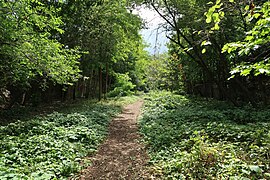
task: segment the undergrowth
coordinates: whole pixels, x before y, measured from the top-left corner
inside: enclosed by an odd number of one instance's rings
[[[240,108],[233,107],[227,103],[213,100],[209,101],[172,94],[168,92],[151,92],[145,98],[145,103],[142,116],[140,120],[140,130],[144,137],[144,140],[147,145],[151,159],[150,163],[153,168],[154,175],[162,179],[264,179],[270,179],[270,112],[269,108],[261,109],[254,109],[248,106]]]
[[[89,101],[85,101],[72,106],[58,112],[54,112],[44,116],[37,116],[27,120],[10,123],[4,126],[0,126],[0,180],[9,179],[65,179],[83,168],[79,165],[82,161],[83,157],[94,153],[99,145],[107,134],[107,129],[110,119],[121,111],[121,105],[135,101],[135,97],[108,100],[100,103],[94,103]]]

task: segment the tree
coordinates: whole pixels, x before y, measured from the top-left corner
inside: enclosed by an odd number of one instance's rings
[[[269,55],[270,57],[269,48],[270,43],[269,38],[269,19],[270,13],[269,8],[270,4],[266,1],[256,2],[251,1],[251,3],[245,6],[242,5],[241,15],[242,19],[243,28],[244,32],[242,36],[238,36],[233,40],[224,45],[222,49],[222,53],[228,52],[227,58],[231,65],[230,71],[231,77],[228,79],[233,82],[241,80],[245,86],[242,90],[250,97],[248,98],[254,105],[254,101],[263,101],[267,104],[267,89],[269,78],[270,67],[269,62]],[[238,3],[233,0],[228,1],[217,1],[215,5],[212,6],[206,14],[208,23],[214,22],[216,28],[212,28],[216,31],[219,31],[219,25],[223,23],[226,18],[231,15],[231,11],[225,11],[228,6],[230,10],[233,7],[237,6]]]
[[[221,51],[225,43],[241,41],[245,37],[245,33],[252,29],[252,23],[247,23],[247,13],[245,8],[250,6],[244,1],[238,1],[234,4],[231,0],[225,1],[217,1],[215,4],[207,1],[189,0],[152,0],[146,2],[154,9],[158,12],[161,17],[167,22],[163,25],[167,30],[167,36],[170,40],[170,54],[176,58],[181,65],[181,71],[185,78],[183,78],[186,89],[190,92],[195,92],[202,89],[208,93],[199,93],[204,96],[215,97],[223,99],[231,100],[235,105],[239,105],[238,100],[246,100],[255,105],[256,99],[251,96],[254,91],[251,87],[254,83],[248,83],[248,81],[242,78],[235,78],[229,81],[230,73],[231,68],[235,66],[234,61]],[[242,56],[238,59],[241,63]],[[209,11],[205,12],[207,8]],[[263,51],[266,53],[269,51]]]
[[[233,68],[231,72],[233,78],[236,74],[240,74],[242,76],[248,76],[248,75],[252,76],[265,75],[269,76],[270,74],[270,28],[269,30],[270,22],[270,2],[265,2],[264,4],[251,14],[249,14],[249,21],[256,21],[253,26],[251,30],[247,31],[245,38],[241,41],[228,43],[224,45],[223,49],[223,53],[226,52],[232,55],[232,58],[236,58],[237,56],[245,60],[237,63]]]
[[[181,61],[193,61],[196,65],[201,71],[202,75],[198,76],[197,79],[193,79],[192,84],[202,84],[211,86],[218,85],[220,93],[222,97],[226,98],[229,93],[228,93],[226,89],[227,69],[228,69],[226,61],[224,61],[225,57],[220,53],[221,47],[219,42],[223,42],[225,38],[220,34],[210,34],[208,31],[208,26],[205,25],[204,12],[207,7],[207,1],[185,0],[163,0],[159,1],[149,1],[151,7],[155,9],[159,14],[166,22],[164,25],[167,30],[169,35],[167,36],[176,46],[171,53],[178,56],[177,58]],[[201,45],[202,43],[206,45],[210,45],[214,46],[208,51],[203,47]],[[207,38],[209,42],[205,43]],[[184,62],[181,65],[188,64]],[[187,87],[188,82],[185,82]],[[182,70],[186,69],[184,66]],[[181,56],[181,60],[179,59]]]
[[[51,32],[56,31],[63,34],[63,30],[59,27],[62,23],[61,19],[57,15],[58,9],[48,5],[42,1],[30,0],[20,0],[18,1],[0,1],[0,9],[1,13],[0,18],[1,25],[0,32],[0,52],[1,56],[0,69],[1,76],[0,81],[0,86],[3,88],[7,88],[12,91],[14,88],[26,90],[29,89],[34,81],[44,88],[49,80],[59,84],[69,84],[77,80],[79,76],[78,60],[80,56],[76,49],[65,48],[63,45],[53,38]]]
[[[106,93],[109,89],[109,85],[113,76],[116,78],[115,73],[120,73],[124,74],[133,70],[133,68],[138,47],[142,41],[139,32],[141,25],[141,20],[138,16],[131,13],[129,9],[129,2],[124,0],[120,1],[69,1],[63,3],[62,10],[60,13],[63,17],[65,33],[57,35],[60,41],[69,47],[73,47],[80,46],[81,50],[88,53],[83,55],[80,62],[80,66],[83,76],[88,77],[88,86],[94,86],[86,89],[90,89],[99,90],[99,98],[101,98],[102,93]],[[97,76],[97,71],[100,74]]]

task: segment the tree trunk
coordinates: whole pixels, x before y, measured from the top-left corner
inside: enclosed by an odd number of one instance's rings
[[[102,98],[102,68],[100,65],[99,74],[99,102]]]
[[[73,87],[72,98],[74,100],[76,100],[76,89],[77,83],[75,83]]]
[[[97,98],[96,94],[97,95],[96,91],[97,93],[98,79],[99,81],[98,73],[98,69],[94,71],[94,77],[93,75],[94,81],[92,88],[92,96],[93,98]]]
[[[106,76],[105,89],[105,99],[107,99],[108,87],[108,73],[109,75],[108,68],[108,63],[106,63]]]

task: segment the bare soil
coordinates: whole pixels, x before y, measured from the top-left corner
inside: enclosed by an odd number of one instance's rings
[[[80,175],[79,179],[84,180],[92,180],[107,179],[111,180],[128,179],[152,179],[149,174],[147,166],[148,158],[144,145],[140,141],[140,137],[138,133],[137,119],[140,113],[140,109],[143,105],[143,101],[139,101],[129,105],[124,108],[122,113],[111,121],[109,128],[109,134],[107,139],[99,148],[97,152],[94,157],[88,157],[92,163],[92,165],[83,170]]]

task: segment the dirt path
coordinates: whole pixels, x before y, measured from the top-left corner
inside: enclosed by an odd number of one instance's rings
[[[144,147],[139,141],[140,138],[138,134],[137,119],[140,112],[140,109],[143,103],[141,100],[137,102],[129,105],[124,108],[123,113],[118,116],[114,119],[112,121],[109,128],[109,135],[106,141],[99,148],[97,153],[94,157],[90,158],[93,164],[83,171],[79,179],[84,180],[90,180],[107,179],[111,180],[126,179],[151,179],[145,170],[147,169],[146,165],[148,158]]]

